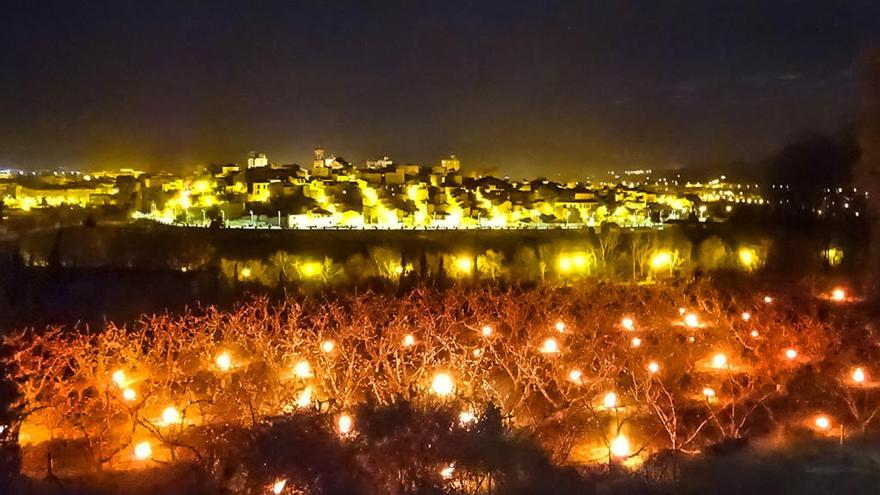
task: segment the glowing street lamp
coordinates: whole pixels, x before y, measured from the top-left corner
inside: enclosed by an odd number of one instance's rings
[[[540,349],[540,352],[546,354],[553,354],[559,352],[559,346],[557,340],[551,337],[544,340]]]
[[[767,295],[768,296],[764,296],[763,300],[765,304],[770,304],[773,302],[773,298],[771,296]]]
[[[328,354],[331,353],[335,350],[336,345],[334,341],[329,339],[324,341],[321,344],[321,351]]]
[[[488,325],[484,325],[481,330],[481,334],[485,337],[490,337],[493,333],[493,329],[492,327]]]
[[[672,254],[668,251],[659,251],[652,256],[650,260],[651,268],[655,270],[659,270],[670,267],[672,262]]]
[[[796,349],[793,348],[789,348],[785,350],[785,357],[789,360],[793,360],[797,358],[798,357],[798,353]]]
[[[866,374],[862,367],[856,367],[852,373],[851,377],[852,381],[859,385],[863,384],[866,380]]]
[[[824,415],[820,415],[815,418],[814,423],[817,428],[824,431],[829,429],[831,425],[831,421],[829,417]]]
[[[560,320],[556,322],[554,326],[557,331],[561,333],[565,332],[566,326],[566,324],[562,321]]]
[[[136,391],[130,388],[127,388],[123,389],[122,394],[123,399],[130,402],[136,400],[137,396],[137,395]]]
[[[842,302],[846,300],[846,292],[843,288],[839,287],[832,290],[831,299],[836,302]]]
[[[440,470],[440,476],[444,479],[451,479],[454,474],[455,469],[454,465],[450,465],[452,464],[446,466]]]
[[[353,418],[349,414],[343,413],[338,417],[337,422],[337,430],[340,435],[344,436],[348,435],[352,432],[353,428]]]
[[[215,356],[215,364],[219,370],[224,372],[229,370],[232,366],[232,361],[231,357],[229,353],[224,351]]]
[[[312,376],[312,370],[310,364],[307,360],[300,360],[294,365],[293,370],[295,376],[302,379],[308,378]]]
[[[111,377],[113,383],[120,387],[124,387],[126,382],[126,375],[124,370],[120,369],[114,371]]]
[[[276,481],[272,484],[271,491],[274,495],[280,495],[283,491],[286,485],[287,481],[286,479],[283,479]]]
[[[431,386],[431,390],[436,396],[445,397],[451,395],[454,391],[454,382],[451,376],[448,373],[440,372],[435,374],[432,380]]]
[[[408,334],[403,337],[402,345],[406,347],[410,347],[414,345],[415,343],[415,338],[412,334]]]
[[[455,265],[459,272],[466,274],[471,274],[473,267],[473,262],[469,257],[465,256],[460,256],[455,260]]]
[[[252,273],[250,268],[248,267],[243,267],[240,272],[241,278],[246,279],[250,277]]]
[[[631,346],[635,348],[640,346],[642,342],[642,340],[638,337],[633,337],[631,341]]]
[[[696,328],[700,326],[699,317],[694,313],[687,313],[684,318],[685,325],[692,328]]]
[[[647,369],[651,374],[655,374],[659,372],[660,368],[660,364],[656,361],[650,361],[647,366]]]
[[[624,317],[621,321],[621,326],[626,330],[630,331],[634,329],[634,320],[630,317]]]
[[[714,398],[716,394],[715,391],[711,388],[707,387],[702,390],[703,395],[708,399]]]
[[[741,315],[742,320],[745,321],[749,321],[751,317],[751,314],[748,312],[742,312]]]
[[[151,459],[152,455],[152,450],[151,445],[149,441],[144,441],[137,444],[134,448],[134,457],[137,459],[142,461]]]
[[[610,453],[615,457],[620,458],[627,457],[631,455],[631,449],[629,441],[623,434],[620,434],[612,440],[610,444]]]
[[[583,372],[578,369],[573,369],[569,372],[568,377],[568,379],[574,383],[579,384],[581,383],[582,377],[582,373]]]
[[[161,415],[161,419],[165,424],[170,425],[179,422],[181,418],[180,413],[174,406],[169,406],[164,409]]]
[[[711,367],[717,369],[721,369],[726,367],[728,362],[726,355],[722,353],[716,353],[712,358]]]
[[[604,395],[602,400],[603,406],[607,409],[613,409],[617,407],[618,402],[618,398],[617,394],[613,391],[609,391]]]
[[[759,332],[756,330],[752,330],[750,333],[751,337],[755,338],[759,337]]]

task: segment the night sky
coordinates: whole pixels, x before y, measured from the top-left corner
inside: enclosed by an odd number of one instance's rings
[[[866,45],[880,42],[880,1],[735,1],[695,0],[595,1],[349,2],[91,1],[34,2],[5,5],[0,16],[0,167],[133,167],[180,170],[209,162],[243,161],[249,149],[266,151],[274,162],[310,164],[312,148],[319,145],[356,163],[387,154],[398,161],[430,164],[453,152],[468,167],[495,167],[514,176],[579,176],[611,169],[714,164],[763,158],[804,128],[835,132],[856,119],[859,96],[854,62]]]

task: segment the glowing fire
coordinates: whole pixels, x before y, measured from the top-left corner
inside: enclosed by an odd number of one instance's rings
[[[438,396],[443,397],[450,395],[454,392],[454,382],[452,378],[448,373],[441,372],[434,375],[431,385],[431,391]]]

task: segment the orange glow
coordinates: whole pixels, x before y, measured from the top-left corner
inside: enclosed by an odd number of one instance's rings
[[[560,320],[555,323],[555,328],[558,332],[562,333],[564,332],[566,328],[566,324],[562,321]]]
[[[278,495],[282,493],[286,485],[287,481],[286,479],[282,479],[273,483],[271,490],[273,494]]]
[[[481,332],[484,337],[488,337],[492,335],[493,333],[493,329],[490,325],[486,325],[482,327]]]
[[[440,372],[433,377],[431,385],[431,391],[438,396],[443,397],[451,395],[454,391],[454,382],[452,378],[448,373]]]
[[[751,314],[748,312],[742,312],[741,315],[742,320],[745,321],[749,321],[751,317]]]
[[[136,400],[137,396],[137,395],[136,391],[130,388],[125,388],[122,393],[122,396],[124,400],[128,401],[132,401]]]
[[[164,409],[161,415],[161,418],[164,423],[170,425],[179,422],[181,418],[180,413],[175,407],[169,406]]]
[[[568,376],[569,380],[580,385],[582,377],[582,372],[578,369],[573,369],[569,372]]]
[[[551,337],[544,340],[540,349],[540,352],[545,354],[558,353],[559,351],[559,347],[558,342],[553,338]]]
[[[626,330],[633,330],[634,328],[634,320],[630,317],[624,317],[621,321],[621,326]]]
[[[631,343],[632,347],[638,347],[642,344],[642,340],[638,337],[634,337],[633,339],[632,337]]]
[[[654,361],[650,361],[647,366],[647,368],[650,373],[655,374],[659,372],[660,368],[660,366],[658,362]]]
[[[137,444],[134,448],[134,457],[139,460],[149,460],[152,456],[152,449],[149,441],[144,441]]]
[[[119,387],[124,387],[126,382],[126,375],[123,369],[119,369],[114,371],[111,378],[114,383]]]
[[[411,334],[407,334],[403,339],[402,344],[403,346],[410,347],[414,345],[415,343],[415,337]]]
[[[702,391],[703,395],[708,398],[712,398],[716,395],[715,391],[711,388],[705,387]]]
[[[620,434],[611,441],[610,446],[610,453],[614,456],[619,458],[623,457],[627,457],[631,455],[631,449],[629,441],[623,434]]]
[[[793,349],[794,348],[790,348],[785,350],[785,355],[788,360],[793,360],[797,358],[798,354],[797,350]]]
[[[612,409],[617,407],[618,401],[618,397],[616,393],[612,391],[608,391],[603,397],[602,402],[604,407],[608,409]]]
[[[321,347],[322,352],[327,353],[332,353],[335,349],[336,345],[334,341],[329,339],[322,342]]]
[[[830,428],[831,424],[830,418],[824,415],[820,415],[815,418],[814,422],[815,426],[821,430],[826,430]]]
[[[769,304],[773,302],[773,298],[772,297],[768,295],[763,298],[763,301],[767,304]]]
[[[462,411],[459,415],[459,423],[463,426],[467,425],[476,421],[476,416],[473,412],[469,411]]]
[[[299,378],[303,379],[308,378],[312,376],[312,370],[309,362],[305,360],[299,360],[294,366],[293,371],[295,375]]]
[[[866,380],[866,374],[862,367],[857,367],[852,373],[851,377],[853,382],[859,384],[863,384]]]
[[[837,287],[832,291],[831,295],[831,299],[836,302],[841,302],[846,300],[846,292],[842,287]]]
[[[339,416],[337,420],[337,431],[342,435],[347,435],[351,433],[353,429],[353,420],[351,416],[344,413]]]
[[[688,327],[695,328],[700,326],[699,318],[696,314],[692,313],[688,313],[684,318],[684,322]]]
[[[728,361],[726,355],[722,353],[716,353],[712,358],[711,368],[720,369],[727,367]]]
[[[756,330],[752,330],[750,334],[751,336],[751,337],[755,338],[759,337],[759,332]]]
[[[225,351],[218,354],[215,358],[215,363],[217,367],[220,371],[228,371],[232,366],[232,362],[230,354]]]

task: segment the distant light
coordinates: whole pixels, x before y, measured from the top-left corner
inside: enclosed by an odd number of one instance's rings
[[[322,352],[327,353],[332,353],[335,349],[336,345],[334,341],[329,339],[322,342],[321,347]]]
[[[294,366],[293,371],[295,375],[299,378],[303,379],[308,378],[312,376],[312,371],[310,363],[306,360],[299,360]]]
[[[402,343],[403,346],[410,347],[414,345],[415,343],[415,338],[412,334],[408,334],[404,336]]]
[[[759,332],[756,330],[752,330],[750,334],[753,338],[757,338],[759,336]]]
[[[566,324],[562,321],[560,320],[555,323],[555,329],[560,333],[564,332],[566,328]]]
[[[473,267],[473,263],[471,259],[464,256],[460,256],[456,259],[455,263],[458,270],[463,273],[470,273]]]
[[[798,351],[792,348],[788,348],[785,352],[785,355],[787,359],[792,360],[798,357]]]
[[[621,326],[626,330],[633,330],[634,328],[634,320],[630,317],[624,317],[621,321]]]
[[[136,400],[137,396],[137,395],[136,391],[130,388],[125,388],[122,392],[122,396],[124,400],[128,401],[132,401]]]
[[[283,491],[286,485],[287,481],[286,479],[282,479],[273,483],[272,487],[271,488],[272,493],[276,495],[280,495]]]
[[[581,383],[582,376],[582,372],[578,369],[573,369],[569,372],[568,377],[568,379],[573,382],[579,384]]]
[[[472,411],[464,410],[459,415],[459,423],[463,426],[472,423],[476,420],[476,415]]]
[[[657,270],[662,269],[671,265],[672,261],[672,254],[668,251],[660,251],[655,254],[651,257],[650,264],[653,269]]]
[[[144,441],[137,444],[134,448],[134,455],[136,459],[141,460],[149,460],[152,456],[152,451],[151,446],[149,441]]]
[[[659,372],[660,368],[660,366],[658,362],[654,361],[650,361],[647,366],[647,368],[650,373],[655,374]]]
[[[632,347],[638,347],[642,344],[642,340],[638,337],[634,337],[633,339],[632,337],[631,343]]]
[[[492,335],[493,333],[493,329],[490,325],[486,325],[482,327],[481,332],[484,337],[488,337]]]
[[[773,302],[773,298],[770,296],[768,295],[764,297],[763,300],[766,304],[769,304]]]
[[[689,327],[694,328],[699,327],[700,324],[698,316],[694,313],[688,313],[684,319],[684,323]]]
[[[829,429],[831,425],[831,421],[826,415],[821,415],[816,417],[814,422],[817,428],[822,429],[820,430],[825,430]]]
[[[610,446],[610,451],[613,456],[618,457],[627,457],[631,455],[631,450],[629,440],[622,434],[620,434],[611,441]]]
[[[843,288],[837,287],[839,288],[836,288],[832,291],[831,298],[833,301],[840,302],[844,301],[846,298],[846,292]]]
[[[180,414],[178,410],[173,406],[169,406],[164,409],[161,415],[162,421],[166,424],[170,425],[176,423],[180,421]]]
[[[251,269],[247,267],[245,267],[241,269],[240,274],[242,278],[249,278],[251,275]]]
[[[120,369],[113,372],[112,376],[112,380],[117,386],[122,387],[125,385],[126,379],[126,375],[124,370]]]
[[[454,474],[455,469],[454,465],[448,465],[446,466],[440,470],[440,474],[443,479],[447,479],[451,478]]]
[[[856,367],[851,376],[853,382],[860,384],[864,383],[866,380],[866,374],[862,367]]]
[[[727,364],[727,359],[726,355],[722,353],[718,353],[713,356],[712,361],[712,367],[718,369],[724,368]]]
[[[603,397],[602,402],[604,407],[608,409],[612,409],[617,407],[618,397],[616,393],[612,391],[608,391]]]
[[[344,413],[339,416],[337,420],[337,431],[342,435],[346,435],[350,434],[353,428],[353,420],[351,416]]]
[[[711,388],[707,387],[702,390],[703,395],[708,398],[713,398],[716,394],[714,390]]]
[[[231,356],[228,352],[224,351],[219,354],[215,357],[215,363],[217,367],[220,371],[228,371],[232,366]]]
[[[540,349],[540,352],[545,354],[558,353],[559,349],[558,343],[555,338],[550,337],[544,340]]]
[[[433,377],[431,385],[431,391],[438,396],[443,397],[450,395],[454,392],[454,382],[452,378],[448,373],[440,372]]]
[[[678,311],[680,315],[684,315],[686,313],[686,309],[684,307],[680,307],[678,310]]]
[[[748,312],[742,312],[741,315],[742,320],[745,321],[749,321],[751,317],[751,314]]]

